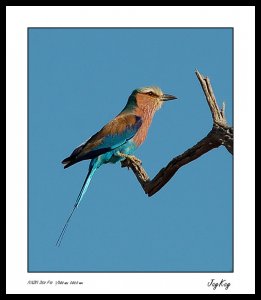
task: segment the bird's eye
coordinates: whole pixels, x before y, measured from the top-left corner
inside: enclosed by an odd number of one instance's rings
[[[153,94],[153,92],[148,92],[148,95],[152,96]]]

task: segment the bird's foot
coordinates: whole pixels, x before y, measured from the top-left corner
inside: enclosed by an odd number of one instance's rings
[[[142,163],[142,161],[136,157],[132,155],[128,155],[123,153],[118,152],[120,153],[117,153],[117,155],[124,158],[128,161],[129,160],[135,164],[141,165]]]
[[[140,165],[142,164],[142,161],[136,157],[132,155],[127,155],[127,158],[133,162],[134,163]]]

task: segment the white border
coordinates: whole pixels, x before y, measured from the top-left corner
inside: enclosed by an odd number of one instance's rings
[[[12,7],[8,5],[7,10],[7,189],[7,294],[54,294],[58,293],[101,294],[119,293],[154,294],[191,294],[232,293],[245,294],[254,293],[254,111],[254,92],[255,88],[254,61],[255,7],[251,6],[241,7],[190,7],[90,7],[86,6],[78,7],[71,6],[56,7],[30,6],[26,7],[18,6]],[[235,202],[235,272],[223,274],[199,273],[94,273],[27,273],[27,246],[26,242],[27,226],[27,160],[27,78],[27,27],[134,27],[234,27],[235,65],[234,72],[235,86],[235,119],[234,125],[236,134],[234,178],[235,188],[234,196]],[[81,286],[27,285],[27,280],[80,280],[85,283]],[[227,291],[220,289],[213,290],[207,287],[207,282],[212,278],[220,279],[224,278],[232,284]]]

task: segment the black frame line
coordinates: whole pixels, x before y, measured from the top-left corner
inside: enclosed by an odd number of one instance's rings
[[[234,155],[232,158],[232,219],[231,217],[232,223],[232,271],[29,271],[29,225],[29,188],[29,56],[29,33],[30,29],[231,29],[232,31],[232,126],[234,123],[234,27],[27,27],[27,273],[207,273],[217,273],[221,274],[234,273]]]

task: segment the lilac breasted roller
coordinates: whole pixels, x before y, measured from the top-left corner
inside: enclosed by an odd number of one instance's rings
[[[135,89],[129,97],[126,105],[120,113],[100,130],[89,139],[76,148],[71,154],[71,155],[63,160],[64,168],[67,168],[81,161],[90,159],[89,170],[71,213],[65,224],[57,241],[57,245],[60,245],[70,220],[75,210],[79,205],[86,191],[95,172],[102,164],[113,163],[123,160],[127,157],[134,159],[131,155],[135,150],[138,147],[142,144],[146,137],[155,112],[161,107],[164,101],[175,99],[177,98],[175,96],[164,94],[159,87],[152,86]]]

